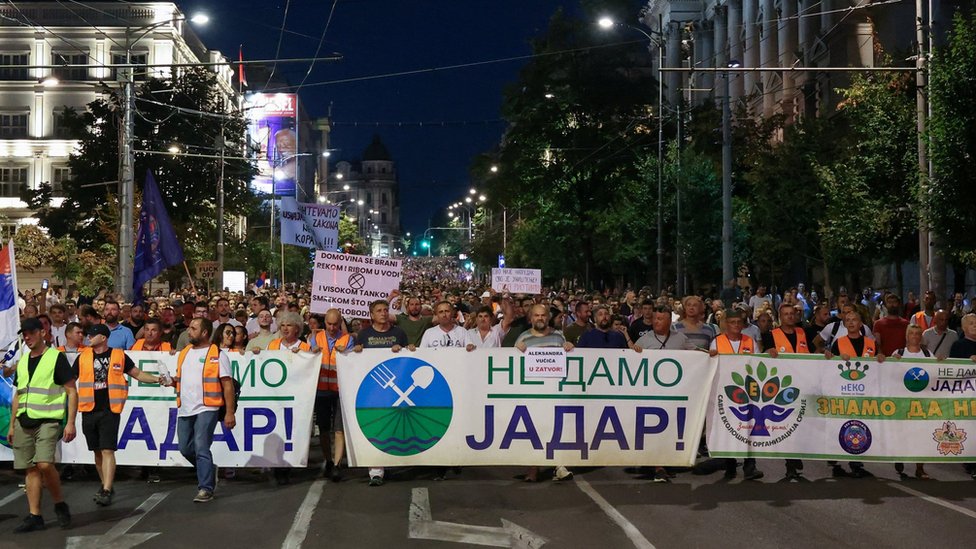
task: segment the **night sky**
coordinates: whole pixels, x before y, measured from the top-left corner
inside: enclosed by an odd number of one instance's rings
[[[517,80],[518,72],[526,60],[347,83],[329,83],[337,80],[530,55],[530,40],[544,32],[552,14],[560,7],[572,14],[582,13],[576,0],[338,0],[320,54],[340,53],[344,61],[317,64],[299,94],[311,117],[326,116],[331,105],[333,122],[332,147],[340,149],[331,159],[357,161],[375,133],[380,134],[397,165],[401,190],[401,221],[404,231],[422,232],[436,211],[461,197],[469,185],[468,171],[472,158],[497,144],[505,128],[499,114],[504,86]],[[204,11],[212,18],[209,24],[196,30],[206,45],[236,59],[239,44],[243,43],[245,59],[274,59],[286,0],[195,0],[178,3],[187,14]],[[333,4],[331,0],[291,0],[279,58],[312,57]],[[308,68],[308,64],[280,64],[276,71],[294,85],[301,82]]]

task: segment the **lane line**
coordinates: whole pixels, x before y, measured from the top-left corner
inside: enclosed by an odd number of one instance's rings
[[[325,481],[324,479],[318,479],[313,482],[308,491],[305,498],[297,512],[292,525],[282,545],[282,549],[300,549],[307,535],[310,525],[312,515],[321,497]]]
[[[974,511],[939,498],[900,484],[889,483],[888,486],[919,498],[929,502],[957,512],[972,518],[976,518],[976,511]]]
[[[21,496],[25,494],[24,489],[19,489],[14,492],[0,500],[0,508],[8,504],[17,499]]]
[[[111,529],[102,536],[104,540],[109,541],[124,535],[152,510],[156,506],[164,499],[168,496],[170,492],[159,492],[153,494],[135,509],[128,517],[114,525]]]
[[[621,528],[637,549],[655,549],[654,545],[644,537],[642,533],[604,498],[584,479],[577,477],[574,483],[601,508],[607,516]]]

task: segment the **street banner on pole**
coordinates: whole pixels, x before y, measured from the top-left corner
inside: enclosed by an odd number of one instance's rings
[[[228,432],[220,422],[216,428],[213,449],[215,462],[220,466],[237,467],[302,467],[307,465],[315,391],[321,359],[320,353],[277,351],[264,351],[259,354],[230,353],[233,376],[241,382],[242,388],[236,416],[237,426]],[[178,451],[177,428],[177,411],[174,388],[141,383],[130,379],[128,398],[121,416],[117,460],[119,465],[154,466],[190,466]],[[165,372],[175,376],[177,356],[162,352],[130,352],[126,353],[140,370],[154,374]],[[60,463],[93,463],[93,454],[87,448],[79,413],[75,424],[79,426],[77,438],[70,443],[60,443]],[[12,453],[7,447],[0,447],[0,461],[12,461]]]
[[[976,366],[971,361],[891,360],[879,363],[869,358],[857,358],[847,361],[799,354],[777,359],[762,356],[721,356],[710,401],[708,441],[710,455],[714,457],[757,457],[890,462],[976,462]]]
[[[313,274],[310,311],[321,314],[332,308],[337,308],[346,318],[369,318],[369,304],[374,301],[388,298],[391,291],[399,287],[402,274],[402,260],[376,257],[354,255],[323,251],[317,251]]]
[[[501,292],[535,294],[541,293],[542,281],[542,271],[537,269],[496,268],[492,268],[492,277],[491,288],[497,292]]]
[[[340,210],[337,206],[306,203],[299,203],[293,198],[285,197],[281,199],[280,219],[281,223],[281,243],[328,251],[335,251],[338,246],[338,241]]]
[[[461,349],[443,348],[395,352],[380,348],[338,356],[339,386],[350,466],[441,465],[572,465],[591,466],[657,465],[689,466],[694,463],[715,366],[705,353],[690,351],[647,351],[578,349],[566,354],[567,375],[563,378],[529,378],[524,354],[515,349],[480,349],[470,352]]]

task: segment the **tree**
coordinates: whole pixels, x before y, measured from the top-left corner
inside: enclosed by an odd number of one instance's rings
[[[941,243],[945,250],[971,265],[976,263],[976,218],[972,215],[976,208],[976,102],[976,30],[976,14],[967,16],[958,11],[949,32],[946,45],[935,49],[932,55],[929,93],[932,115],[929,124],[929,154],[933,167],[933,177],[923,189],[920,198],[925,207],[925,217],[934,234],[940,235]]]
[[[215,211],[217,182],[220,174],[219,160],[176,154],[158,154],[174,146],[184,153],[216,155],[222,128],[224,139],[230,143],[224,168],[225,216],[248,215],[257,203],[247,186],[255,169],[244,157],[247,149],[245,138],[246,123],[240,113],[227,114],[225,99],[217,86],[215,73],[202,68],[174,70],[175,76],[169,80],[150,79],[137,88],[136,96],[135,129],[135,174],[138,191],[148,169],[155,175],[175,229],[188,260],[212,258],[216,231]],[[118,207],[114,185],[93,185],[120,179],[119,131],[123,110],[119,92],[107,89],[110,94],[89,104],[83,113],[68,109],[62,118],[72,137],[79,140],[79,149],[68,158],[73,177],[64,184],[64,202],[59,208],[51,205],[52,187],[48,184],[22,194],[30,206],[36,211],[42,225],[56,238],[71,236],[83,250],[94,250],[104,243],[115,243],[110,235],[118,233]]]

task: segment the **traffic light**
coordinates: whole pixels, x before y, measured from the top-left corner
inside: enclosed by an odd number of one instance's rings
[[[425,249],[428,249],[430,246],[430,242],[427,240],[423,240],[421,244],[421,247]]]

